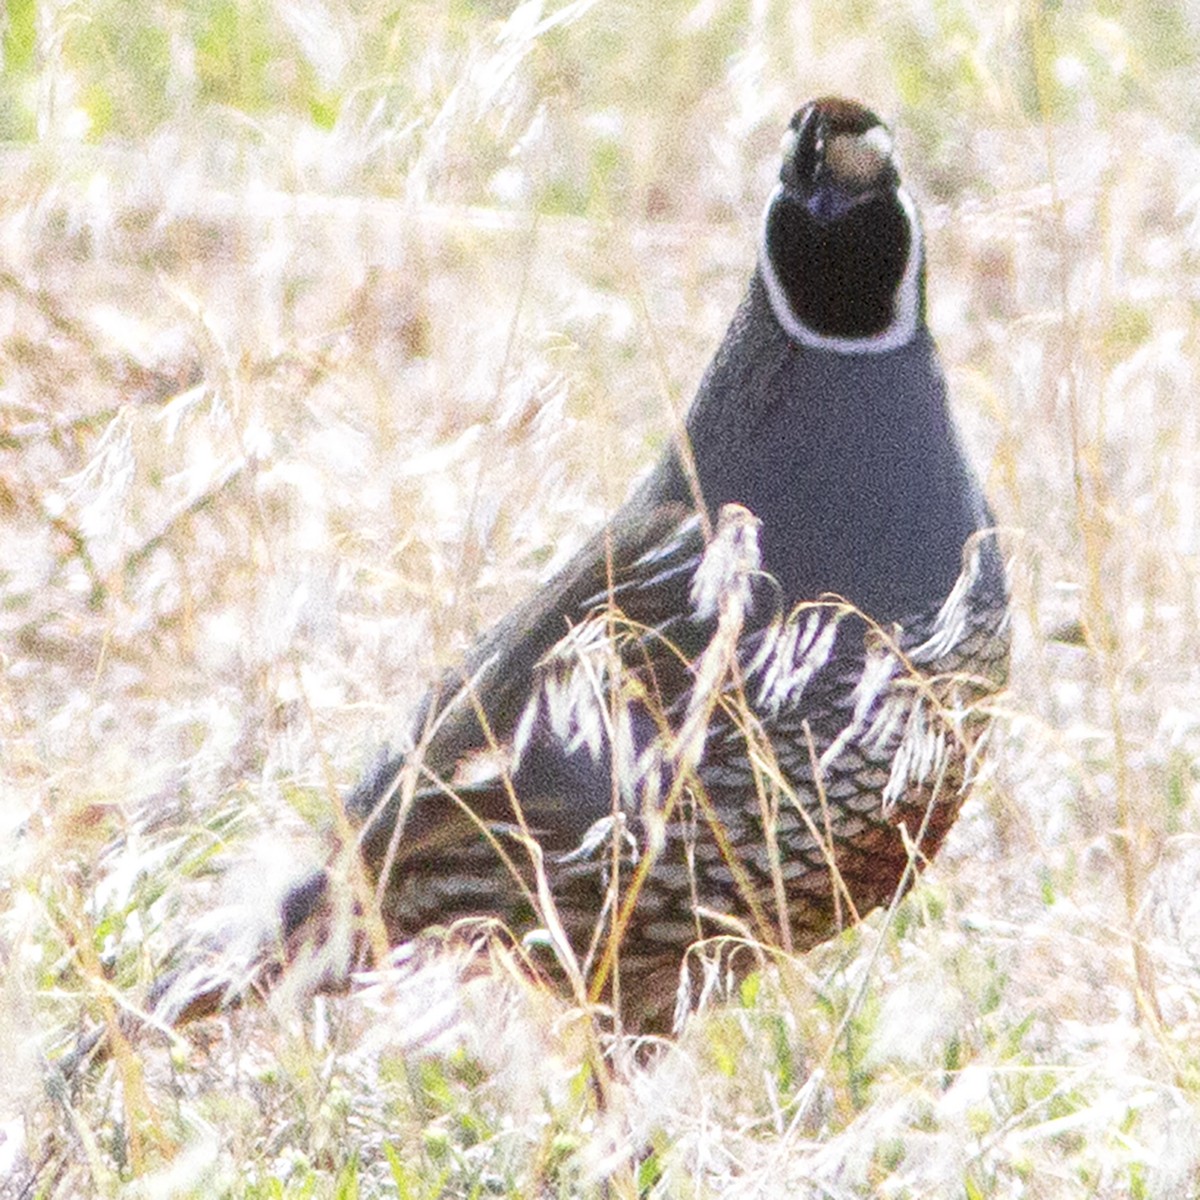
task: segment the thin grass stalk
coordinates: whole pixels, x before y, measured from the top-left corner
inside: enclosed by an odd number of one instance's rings
[[[1123,670],[1119,628],[1106,600],[1105,565],[1111,549],[1104,512],[1105,484],[1096,464],[1096,449],[1083,424],[1079,393],[1081,332],[1069,298],[1069,269],[1064,206],[1058,176],[1056,143],[1051,101],[1053,50],[1043,7],[1035,3],[1030,21],[1037,91],[1054,230],[1058,246],[1057,258],[1061,330],[1070,349],[1062,379],[1066,392],[1073,489],[1085,571],[1083,630],[1088,650],[1100,667],[1113,742],[1112,760],[1115,795],[1116,840],[1128,942],[1133,970],[1133,997],[1137,1012],[1150,1015],[1152,1027],[1162,1026],[1153,964],[1135,930],[1144,882],[1140,853],[1145,831],[1132,802],[1129,751],[1122,700]]]

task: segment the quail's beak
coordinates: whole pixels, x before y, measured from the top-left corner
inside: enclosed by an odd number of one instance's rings
[[[798,198],[817,221],[833,223],[853,209],[894,187],[897,177],[893,159],[892,135],[882,126],[877,125],[862,133],[835,133],[820,139],[816,166],[810,179],[801,179],[796,163],[799,134],[794,128],[786,131],[781,145],[784,165],[780,176],[786,189]]]

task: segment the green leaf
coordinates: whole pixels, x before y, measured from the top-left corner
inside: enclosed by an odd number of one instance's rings
[[[6,19],[3,40],[3,66],[5,74],[26,72],[33,66],[36,46],[36,0],[6,0]]]

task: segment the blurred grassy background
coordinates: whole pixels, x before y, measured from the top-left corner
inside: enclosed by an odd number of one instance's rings
[[[1196,942],[1200,736],[1198,327],[1200,212],[1198,11],[1192,3],[749,2],[381,3],[358,0],[6,3],[0,87],[0,944],[0,1194],[16,1196],[1200,1196],[1200,943]],[[355,997],[245,1011],[168,1042],[148,1036],[70,1089],[51,1065],[79,1030],[137,1002],[180,932],[254,920],[300,864],[318,858],[334,800],[403,722],[422,685],[616,507],[684,407],[744,285],[784,123],[803,99],[833,90],[866,100],[892,121],[929,232],[930,306],[963,425],[1018,560],[1018,645],[994,764],[938,862],[889,927],[877,918],[694,1020],[678,1046],[643,1063],[597,1060],[552,999],[490,984],[383,978]]]

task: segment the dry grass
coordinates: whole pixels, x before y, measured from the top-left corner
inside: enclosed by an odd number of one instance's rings
[[[0,1192],[6,1196],[1146,1196],[1200,1194],[1200,946],[1195,942],[1200,761],[1200,419],[1197,415],[1200,154],[1193,142],[1195,38],[1183,9],[1132,5],[1122,26],[1080,5],[1031,19],[956,5],[873,8],[719,3],[655,8],[576,4],[548,14],[502,6],[212,6],[241,20],[188,42],[187,11],[163,7],[145,18],[146,68],[115,44],[112,6],[42,11],[38,59],[20,60],[21,5],[10,5],[8,102],[24,77],[41,136],[6,148],[0,215],[0,593],[0,948]],[[181,930],[259,919],[299,864],[319,858],[337,794],[399,732],[423,684],[595,527],[665,440],[743,288],[781,125],[801,98],[830,89],[864,97],[894,118],[930,232],[931,306],[962,424],[1019,559],[1018,645],[995,762],[930,873],[897,913],[758,977],[657,1056],[597,1058],[561,1002],[513,983],[455,981],[452,961],[398,966],[352,996],[305,1003],[286,996],[173,1038],[145,1036],[67,1089],[52,1064],[81,1028],[137,1003]],[[221,35],[261,69],[259,108],[213,83]],[[158,110],[148,100],[160,51],[175,83]],[[86,110],[99,139],[75,141]]]

